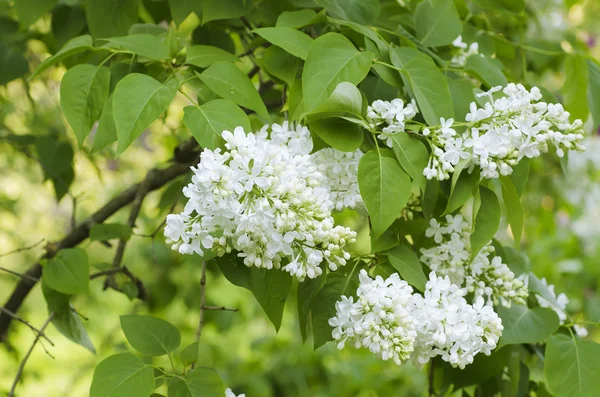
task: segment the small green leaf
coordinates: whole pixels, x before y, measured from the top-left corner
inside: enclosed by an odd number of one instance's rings
[[[110,356],[101,362],[95,369],[90,390],[90,397],[119,397],[148,396],[153,392],[155,383],[153,369],[151,365],[146,365],[141,359],[130,353],[126,352]]]
[[[134,315],[124,315],[120,317],[121,323],[121,327],[128,341],[132,347],[141,353],[150,356],[159,356],[168,354],[177,348],[180,343],[180,333],[178,329],[168,322],[152,316]]]
[[[505,86],[509,83],[502,71],[493,60],[488,58],[481,54],[475,54],[468,57],[465,66],[465,70],[473,74],[489,88],[500,85],[501,86]]]
[[[588,86],[588,65],[584,56],[577,54],[572,54],[566,57],[565,68],[565,81],[563,87],[565,109],[571,113],[571,120],[580,119],[585,122],[588,117],[589,111],[587,92]]]
[[[50,288],[65,294],[89,293],[89,268],[88,259],[85,251],[79,248],[62,249],[54,258],[48,260],[43,267],[42,275],[45,282]]]
[[[162,60],[167,60],[171,58],[169,46],[164,37],[161,37],[146,33],[142,33],[140,34],[132,34],[125,36],[106,39],[108,48],[123,49],[133,52],[133,53],[151,60],[161,61]]]
[[[475,171],[470,174],[463,169],[467,162],[460,163],[455,167],[455,171],[452,176],[451,189],[450,196],[448,200],[446,208],[444,211],[443,215],[451,213],[463,205],[469,198],[472,194],[473,190],[478,186],[479,180],[479,172]]]
[[[347,38],[337,33],[327,33],[313,41],[306,60],[302,77],[305,111],[309,112],[327,100],[340,82],[346,81],[355,85],[362,81],[368,73],[375,55],[370,52],[359,52]]]
[[[198,358],[198,343],[194,342],[183,349],[180,354],[180,359],[185,369],[192,364],[197,362]]]
[[[235,104],[229,100],[217,99],[199,106],[188,106],[184,108],[184,116],[183,120],[185,124],[190,130],[195,139],[197,140],[201,147],[213,150],[219,145],[221,135],[224,130],[233,132],[235,128],[239,126],[243,127],[245,132],[251,132],[251,127],[250,122],[246,114]]]
[[[589,87],[588,85],[588,100],[590,107],[594,124],[593,130],[597,132],[600,127],[600,64],[596,61],[592,59],[587,59]]]
[[[91,36],[87,35],[83,35],[74,38],[65,43],[63,47],[55,54],[45,59],[32,74],[30,78],[31,79],[35,77],[44,71],[49,67],[74,54],[88,50],[93,48],[93,40]]]
[[[58,0],[14,0],[14,9],[18,19],[23,27],[28,27],[34,23],[40,18],[50,11],[58,2]]]
[[[371,253],[376,253],[388,250],[397,246],[400,242],[398,232],[394,228],[390,228],[385,231],[382,235],[375,239],[374,236],[370,236],[371,249],[370,250]]]
[[[598,368],[600,368],[600,345],[591,341],[576,339],[572,339],[565,335],[555,335],[550,338],[546,348],[544,367],[547,383],[554,396],[591,397],[597,396],[600,385],[600,377],[598,377]]]
[[[425,291],[426,278],[421,264],[417,255],[408,247],[404,245],[400,245],[386,252],[391,265],[397,270],[401,277],[403,279],[420,291]]]
[[[132,73],[124,77],[117,85],[113,94],[113,116],[117,130],[118,144],[118,154],[123,153],[128,146],[167,109],[178,90],[179,84],[178,79],[172,79],[163,84],[144,74]]]
[[[266,48],[261,59],[263,65],[263,69],[267,71],[271,75],[283,81],[289,85],[293,85],[296,80],[298,71],[300,67],[301,61],[300,59],[290,54],[279,47],[275,46],[271,46]]]
[[[331,117],[356,116],[361,117],[363,105],[363,98],[358,88],[354,85],[348,82],[342,82],[338,84],[333,92],[325,102],[310,112],[310,118],[313,119],[317,117]]]
[[[510,224],[516,247],[519,247],[524,223],[524,214],[519,195],[511,178],[505,176],[501,176],[500,179],[502,186],[502,195],[506,210],[509,226]]]
[[[335,18],[352,21],[364,25],[370,25],[374,23],[381,10],[380,0],[362,0],[358,1],[336,0],[315,0],[316,3],[324,7],[329,15]]]
[[[68,191],[70,186],[74,179],[73,160],[74,154],[73,149],[69,143],[63,140],[60,140],[53,136],[47,135],[36,137],[35,143],[39,161],[43,169],[45,180],[49,179],[52,181],[57,199],[60,200]]]
[[[559,329],[559,320],[554,311],[548,308],[537,307],[530,309],[524,305],[517,305],[513,304],[509,309],[503,306],[498,306],[497,311],[501,319],[504,328],[499,342],[499,346],[514,344],[522,344],[542,342]]]
[[[296,29],[285,27],[269,27],[256,29],[253,32],[259,35],[269,42],[283,49],[289,53],[304,60],[307,58],[313,39],[306,34]]]
[[[455,119],[457,121],[465,121],[466,114],[470,112],[470,103],[475,101],[476,98],[473,91],[474,87],[471,81],[455,79],[448,79],[448,83],[451,94],[454,109]]]
[[[169,0],[168,2],[172,17],[176,24],[179,25],[193,12],[200,9],[199,1],[194,0]]]
[[[123,0],[115,1],[95,0],[85,0],[85,7],[87,24],[90,32],[96,38],[105,38],[122,36],[127,35],[129,29],[138,19],[138,13],[141,1],[139,0]]]
[[[168,393],[168,397],[222,397],[226,393],[221,379],[214,369],[203,367],[198,367],[187,373],[183,378],[179,377],[172,378],[169,385]]]
[[[110,73],[109,68],[86,64],[79,64],[69,69],[65,74],[61,82],[60,91],[60,99],[61,107],[65,115],[77,138],[79,144],[81,147],[85,139],[91,130],[93,124],[100,116],[109,93]]]
[[[417,5],[414,17],[417,37],[425,46],[441,46],[450,44],[462,31],[462,22],[455,6],[453,0],[424,0]]]
[[[11,81],[21,77],[29,71],[29,67],[28,62],[21,51],[10,47],[3,42],[0,42],[0,85],[3,85]]]
[[[317,14],[314,10],[308,9],[302,9],[295,11],[286,11],[280,14],[277,19],[275,27],[286,27],[298,29],[304,27],[313,23],[317,18]]]
[[[341,151],[350,152],[355,150],[360,147],[364,138],[364,134],[359,126],[343,119],[339,118],[329,118],[327,119],[318,119],[309,122],[309,126],[312,132],[314,133],[329,145],[334,148]]]
[[[359,189],[367,208],[371,220],[374,236],[378,237],[399,217],[409,198],[411,190],[411,182],[409,177],[402,169],[390,150],[381,149],[381,156],[375,151],[368,151],[361,159],[359,163],[358,176]]]
[[[128,240],[133,233],[132,229],[130,226],[123,224],[109,224],[111,223],[105,224],[95,224],[90,230],[90,240],[95,241],[107,241],[113,239],[121,239]]]
[[[271,120],[268,111],[255,87],[248,77],[232,63],[228,62],[216,62],[199,75],[200,79],[215,93],[225,99],[229,99],[239,105],[255,111],[264,119]]]
[[[427,165],[429,158],[429,153],[425,145],[419,140],[406,133],[397,133],[392,135],[393,146],[393,150],[401,166],[417,184],[424,191],[427,181],[423,174],[423,171]]]
[[[195,45],[187,48],[186,63],[203,68],[205,68],[216,62],[235,62],[238,58],[229,52],[217,47],[208,45]]]
[[[247,12],[244,0],[202,0],[202,24],[205,24],[210,21],[228,19],[238,18],[245,15]]]
[[[481,206],[477,214],[473,227],[474,229],[470,236],[471,250],[471,260],[476,257],[480,250],[490,241],[491,241],[498,229],[501,214],[499,202],[495,193],[491,190],[482,186],[479,186],[479,190],[481,199]]]

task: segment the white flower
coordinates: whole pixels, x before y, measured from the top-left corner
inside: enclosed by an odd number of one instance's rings
[[[463,41],[462,37],[460,34],[452,43],[453,46],[458,49],[458,50],[451,60],[451,64],[455,66],[465,66],[467,58],[472,55],[478,54],[478,43],[476,42],[472,43],[469,45]]]
[[[391,148],[393,144],[393,135],[405,132],[405,122],[410,120],[415,117],[418,112],[418,108],[414,99],[409,103],[405,103],[402,99],[397,98],[390,101],[375,100],[367,109],[366,120],[370,127],[378,132],[377,138],[383,141],[387,146]]]
[[[562,293],[557,296],[555,290],[555,286],[552,284],[548,284],[546,279],[542,278],[540,281],[546,286],[550,296],[544,297],[539,294],[535,295],[539,305],[543,307],[552,309],[558,316],[561,324],[564,324],[568,316],[566,312],[566,308],[569,301],[568,297],[563,293]]]
[[[576,333],[576,335],[580,338],[584,338],[588,336],[588,330],[584,327],[580,325],[576,324],[574,324],[574,329]]]
[[[246,397],[245,394],[236,395],[230,388],[227,388],[225,391],[225,397]]]
[[[359,149],[353,152],[342,152],[338,150],[330,148],[326,148],[318,151],[311,156],[317,167],[319,172],[325,177],[323,185],[329,190],[330,198],[333,202],[336,210],[341,210],[345,208],[355,208],[364,209],[364,204],[358,186],[358,164],[363,154]]]

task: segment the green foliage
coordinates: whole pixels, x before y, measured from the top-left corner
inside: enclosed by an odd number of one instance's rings
[[[187,48],[186,63],[189,64],[200,67],[205,68],[216,62],[234,62],[237,58],[229,52],[217,47],[205,45],[195,45]]]
[[[567,57],[565,65],[565,82],[563,88],[565,99],[565,109],[571,113],[571,119],[581,119],[584,121],[587,119],[589,111],[587,95],[588,81],[588,70],[586,61],[584,57],[580,55],[575,55]]]
[[[498,308],[498,313],[502,320],[504,328],[502,336],[499,345],[534,343],[543,341],[556,332],[559,326],[559,320],[556,314],[552,310],[547,308],[537,307],[530,309],[522,305],[513,305],[509,308],[501,307]]]
[[[441,46],[450,44],[462,31],[462,23],[460,17],[452,0],[425,0],[418,4],[414,15],[417,38],[426,46]]]
[[[422,190],[425,190],[426,179],[423,175],[423,170],[427,165],[429,158],[429,154],[425,145],[417,139],[407,134],[396,134],[392,136],[393,144],[393,150],[401,166],[417,184]]]
[[[283,49],[289,53],[304,60],[306,60],[313,41],[310,36],[302,32],[292,28],[282,27],[273,27],[269,28],[264,28],[256,29],[253,31],[271,43]]]
[[[213,149],[219,146],[221,133],[226,130],[233,132],[234,129],[239,126],[243,127],[245,131],[250,131],[251,127],[247,115],[234,103],[228,100],[220,99],[216,99],[199,106],[187,106],[184,110],[184,116],[183,121],[202,148]]]
[[[179,346],[180,342],[180,333],[178,329],[171,324],[158,318],[150,316],[130,315],[125,315],[120,317],[121,323],[121,327],[128,341],[134,349],[145,355],[152,356],[159,356],[169,354]]]
[[[80,248],[71,248],[62,250],[53,258],[47,260],[43,267],[43,278],[45,283],[51,288],[65,294],[89,293],[89,266],[86,252]]]
[[[408,247],[404,245],[399,245],[394,248],[386,252],[388,258],[392,266],[397,270],[401,277],[420,291],[425,291],[426,278],[422,268],[422,266],[417,255]]]
[[[145,364],[141,359],[130,353],[120,353],[109,357],[99,363],[95,370],[90,390],[90,397],[122,397],[149,396],[154,389],[155,381],[152,366]]]
[[[481,201],[481,205],[477,214],[473,227],[474,229],[470,237],[471,249],[471,260],[475,257],[486,244],[494,237],[499,225],[501,214],[499,202],[495,193],[491,190],[482,186],[479,186],[479,193]]]
[[[126,240],[130,238],[133,232],[130,226],[122,224],[110,224],[106,223],[104,224],[98,224],[93,226],[90,230],[90,240],[97,241],[105,241],[113,239],[122,239]]]

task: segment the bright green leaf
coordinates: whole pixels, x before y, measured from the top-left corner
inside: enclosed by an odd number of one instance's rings
[[[128,240],[133,233],[132,229],[129,225],[112,223],[114,224],[107,223],[103,223],[94,225],[90,230],[90,240],[95,241],[107,241],[113,239],[121,239]]]
[[[455,6],[453,0],[424,0],[418,4],[414,15],[417,38],[426,46],[441,46],[450,44],[462,31],[462,22]]]
[[[283,81],[289,85],[293,85],[296,80],[298,71],[300,67],[301,61],[300,59],[294,56],[277,46],[269,46],[265,50],[261,59],[263,64],[263,69],[276,78]]]
[[[89,268],[88,259],[85,251],[79,248],[70,248],[59,251],[55,257],[50,259],[44,264],[42,274],[45,283],[51,288],[59,292],[66,294],[89,293]]]
[[[104,105],[94,136],[92,148],[92,152],[96,152],[111,144],[117,140],[117,131],[113,115],[113,95],[110,95]]]
[[[286,27],[298,29],[306,26],[313,23],[317,18],[317,14],[314,10],[308,9],[302,9],[295,11],[286,11],[280,14],[276,22],[276,27]]]
[[[495,193],[491,190],[485,187],[479,185],[479,189],[481,200],[481,207],[477,214],[473,227],[474,229],[470,236],[471,250],[471,259],[473,259],[479,252],[493,237],[498,230],[501,214],[499,202]]]
[[[421,264],[418,257],[410,248],[405,245],[400,245],[386,252],[391,265],[397,270],[401,277],[403,279],[420,291],[425,291],[426,278]]]
[[[452,176],[450,195],[445,209],[443,215],[453,212],[464,204],[472,194],[473,191],[479,182],[479,173],[476,168],[475,172],[469,173],[464,170],[467,161],[463,161],[458,163]]]
[[[324,7],[329,15],[335,18],[352,21],[364,25],[369,25],[374,23],[380,12],[381,8],[379,0],[315,0],[316,3]]]
[[[125,36],[106,39],[108,48],[122,49],[133,52],[133,53],[151,60],[161,61],[162,60],[167,60],[171,58],[169,46],[164,37],[158,37],[158,36],[146,33],[142,33],[138,34],[133,34]]]
[[[184,375],[184,378],[173,378],[170,383],[168,391],[168,397],[221,397],[226,393],[221,379],[214,369],[203,367],[198,367]]]
[[[359,162],[358,177],[359,189],[367,208],[371,220],[374,236],[378,237],[399,217],[408,200],[411,190],[411,182],[409,176],[402,169],[390,150],[381,149],[381,155],[376,151],[372,150],[364,155]]]
[[[210,21],[228,19],[238,18],[245,15],[247,11],[244,0],[202,0],[202,24],[205,24]]]
[[[289,53],[306,61],[313,39],[305,33],[295,29],[286,27],[268,27],[256,29],[253,32],[259,35],[269,42],[283,49]]]
[[[200,9],[200,5],[201,6],[197,0],[168,0],[169,6],[173,19],[178,26],[193,12]]]
[[[363,104],[362,96],[358,88],[353,84],[346,82],[342,82],[338,84],[333,92],[327,100],[319,106],[310,112],[310,118],[313,119],[320,116],[326,116],[331,117],[335,116],[340,117],[348,115],[361,116]]]
[[[502,71],[492,59],[488,58],[481,54],[475,54],[468,57],[466,61],[465,70],[472,73],[477,77],[489,88],[496,86],[507,86],[508,81]]]
[[[594,124],[593,130],[597,132],[600,127],[600,64],[593,60],[587,59],[589,87],[588,85],[588,100],[590,107]]]
[[[180,342],[180,333],[178,329],[167,321],[152,316],[134,315],[124,315],[120,317],[121,327],[128,341],[133,348],[143,354],[150,356],[159,356],[169,354],[179,346]]]
[[[363,141],[364,137],[363,131],[359,126],[341,118],[333,117],[335,118],[326,118],[313,120],[309,122],[309,126],[312,132],[314,133],[329,145],[334,148],[341,151],[350,152],[359,148]]]
[[[95,0],[85,0],[85,7],[87,24],[92,35],[96,38],[105,38],[122,36],[127,35],[129,29],[138,19],[138,13],[141,1],[139,0],[121,0],[117,1]]]
[[[392,135],[392,147],[397,159],[402,167],[418,185],[424,191],[427,181],[423,174],[423,170],[426,168],[429,158],[429,153],[425,145],[419,140],[406,133],[398,133]]]
[[[475,95],[473,91],[474,87],[472,83],[466,80],[450,79],[449,78],[448,83],[451,94],[454,109],[455,121],[465,122],[466,114],[470,112],[470,103],[475,101]]]
[[[178,79],[172,79],[163,84],[146,75],[133,73],[124,77],[117,85],[113,94],[113,116],[117,130],[118,144],[118,154],[122,153],[129,145],[167,109],[178,90],[179,84]]]
[[[312,305],[317,294],[327,280],[327,274],[325,274],[313,279],[306,279],[298,285],[298,291],[297,306],[299,325],[303,341],[306,341],[308,334],[308,328]]]
[[[292,279],[289,273],[275,269],[260,269],[253,266],[250,270],[249,288],[253,293],[255,297],[273,324],[276,330],[280,329],[284,306],[290,291]]]
[[[509,225],[510,225],[516,246],[519,247],[524,223],[524,214],[519,195],[513,182],[509,177],[501,176],[500,179],[502,186],[502,195],[506,210]]]
[[[153,392],[155,383],[153,369],[151,365],[146,365],[141,359],[130,353],[126,352],[110,356],[101,362],[95,369],[90,390],[90,397],[121,397],[148,396]]]
[[[93,48],[93,40],[91,36],[87,35],[82,35],[74,38],[65,43],[65,45],[55,54],[45,59],[31,75],[30,79],[35,77],[44,71],[49,67],[74,54],[88,50]]]
[[[573,54],[566,57],[565,68],[565,81],[563,87],[565,108],[571,115],[571,120],[580,119],[585,122],[588,117],[589,110],[587,97],[588,81],[588,65],[584,56],[577,54]]]
[[[186,63],[203,68],[206,68],[214,63],[223,61],[228,62],[235,62],[238,58],[229,52],[217,47],[206,45],[195,45],[187,48]]]
[[[37,21],[41,17],[50,11],[58,2],[58,0],[14,0],[14,9],[18,19],[23,27],[28,27]]]
[[[194,342],[183,349],[180,354],[180,359],[182,363],[185,368],[194,363],[198,361],[198,343]]]
[[[543,341],[555,332],[559,326],[559,320],[554,311],[548,308],[536,307],[530,310],[527,306],[514,304],[509,308],[502,306],[497,307],[498,314],[502,320],[503,330],[499,345],[535,343]]]

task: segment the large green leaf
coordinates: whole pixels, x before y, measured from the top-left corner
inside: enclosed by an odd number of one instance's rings
[[[183,378],[179,377],[172,378],[169,385],[168,393],[168,397],[221,397],[226,393],[221,379],[214,369],[203,367],[198,367],[187,373]]]
[[[286,27],[298,29],[306,26],[315,22],[318,18],[318,14],[313,10],[309,9],[302,9],[295,11],[286,11],[280,14],[277,19],[276,23],[276,27]]]
[[[555,332],[559,326],[559,321],[558,317],[554,311],[548,308],[537,307],[530,309],[524,305],[517,305],[513,304],[509,309],[500,305],[497,309],[498,314],[502,320],[503,330],[499,345],[534,343],[543,341]]]
[[[474,221],[473,230],[470,237],[471,249],[471,259],[473,259],[479,252],[493,237],[498,230],[501,214],[498,198],[493,191],[483,186],[479,186],[479,190],[481,201],[481,206]]]
[[[520,243],[524,221],[524,214],[519,195],[511,178],[505,176],[501,176],[500,179],[502,187],[502,195],[506,210],[509,225],[510,225],[515,244],[518,247]]]
[[[89,133],[94,123],[100,116],[109,93],[110,73],[109,68],[86,64],[79,64],[69,69],[65,74],[61,82],[60,91],[60,99],[61,107],[65,115],[77,138],[80,147]]]
[[[588,90],[588,99],[593,119],[594,125],[594,130],[597,131],[600,126],[600,64],[594,60],[589,59],[587,60],[589,85]]]
[[[57,199],[60,200],[68,191],[70,186],[74,179],[73,160],[74,154],[73,149],[69,143],[63,140],[56,139],[56,137],[48,135],[38,137],[35,141],[38,158],[43,170],[45,180],[49,179],[52,181]]]
[[[399,217],[409,198],[411,189],[411,182],[409,176],[402,169],[390,150],[381,149],[381,156],[376,150],[369,151],[360,159],[358,171],[358,182],[361,195],[366,205],[371,221],[374,236],[378,237]]]
[[[588,65],[584,56],[577,54],[573,54],[566,57],[565,68],[565,81],[563,87],[565,109],[571,113],[571,119],[581,119],[584,121],[587,119],[589,111],[587,96],[588,82]]]
[[[289,273],[276,269],[260,269],[253,266],[250,270],[249,288],[273,324],[276,330],[280,329],[284,306],[290,291],[292,279]]]
[[[50,11],[58,2],[58,0],[14,0],[14,9],[19,20],[22,26],[27,27],[33,24],[41,17]]]
[[[424,0],[417,5],[416,11],[414,17],[417,37],[423,45],[430,46],[441,46],[450,44],[462,31],[462,22],[455,6],[453,0]]]
[[[440,363],[443,370],[443,384],[453,384],[456,390],[457,389],[472,385],[479,384],[501,373],[508,363],[511,355],[511,347],[505,347],[494,351],[488,356],[481,354],[476,355],[473,363],[467,366],[463,369],[451,367],[449,364],[440,360]]]
[[[329,15],[335,18],[352,21],[360,24],[367,25],[373,24],[380,13],[381,7],[379,0],[315,0],[316,3],[324,7]]]
[[[276,46],[271,46],[266,48],[261,59],[263,69],[271,75],[278,79],[282,80],[290,86],[294,84],[296,80],[298,71],[300,67],[301,61],[300,59],[292,55],[281,48]]]
[[[35,77],[44,71],[49,67],[74,54],[88,50],[93,48],[93,40],[91,36],[87,35],[83,35],[74,38],[65,43],[63,47],[55,54],[45,59],[32,74],[30,78]]]
[[[500,67],[492,59],[488,58],[481,54],[475,54],[468,57],[465,66],[465,70],[473,74],[489,88],[500,85],[501,86],[506,86],[508,82]]]
[[[327,274],[324,274],[314,279],[307,279],[300,283],[299,282],[298,288],[297,307],[300,330],[303,340],[305,342],[308,335],[308,328],[311,315],[311,308],[317,294],[327,280]]]
[[[189,64],[200,67],[205,68],[216,62],[224,61],[227,62],[232,62],[236,61],[237,57],[229,52],[215,46],[203,45],[195,45],[187,48],[186,63]]]
[[[85,8],[88,27],[92,35],[97,38],[107,38],[127,35],[130,27],[138,21],[138,13],[141,1],[139,0],[121,0],[117,1],[95,0],[85,0]]]
[[[183,120],[185,124],[190,130],[195,139],[197,140],[201,147],[213,150],[218,146],[221,133],[226,130],[233,132],[235,128],[239,126],[243,127],[245,132],[251,132],[251,127],[250,122],[246,114],[235,104],[228,100],[220,99],[216,99],[200,106],[188,106],[184,108],[184,116]]]
[[[195,11],[200,10],[200,3],[196,0],[168,0],[169,6],[173,19],[177,25],[181,24],[191,13]]]
[[[202,0],[202,24],[205,24],[210,21],[228,19],[238,18],[245,15],[247,11],[244,0]]]
[[[437,125],[441,117],[450,118],[454,117],[454,108],[450,92],[446,78],[430,58],[415,49],[408,47],[397,47],[390,50],[391,60],[394,66],[402,69],[402,73],[405,77],[419,106],[420,111],[428,124],[433,125]]]
[[[154,377],[154,372],[152,366],[145,364],[142,360],[131,353],[126,352],[110,356],[101,362],[95,369],[90,390],[90,397],[148,397],[154,389],[155,382]]]
[[[474,87],[471,81],[455,79],[448,79],[448,83],[451,94],[454,110],[455,120],[461,122],[465,121],[466,114],[470,112],[470,103],[475,101],[476,99],[473,89]]]
[[[178,329],[167,321],[152,316],[134,315],[124,315],[120,317],[121,327],[128,341],[132,347],[141,353],[150,356],[159,356],[171,353],[179,346],[181,337]]]
[[[421,291],[425,291],[426,277],[418,257],[410,248],[405,245],[400,245],[386,252],[391,265],[397,270],[401,277],[403,279],[416,288]]]
[[[555,396],[576,397],[596,397],[600,388],[600,378],[597,373],[600,366],[600,345],[595,342],[577,339],[572,339],[564,335],[553,335],[547,344],[544,365],[544,370],[548,386]]]
[[[3,42],[0,42],[0,85],[3,85],[26,74],[29,70],[28,62],[23,53],[10,47]]]
[[[111,94],[106,101],[98,122],[94,136],[92,148],[92,152],[98,151],[118,140],[117,139],[117,131],[113,115],[113,95]]]
[[[265,119],[270,120],[269,114],[260,96],[255,87],[246,74],[245,74],[231,62],[216,62],[199,75],[200,79],[215,93],[225,99],[229,99],[239,105],[255,111]]]
[[[306,61],[313,40],[310,36],[296,29],[285,27],[269,27],[256,29],[253,31],[271,43],[283,49],[289,53]]]
[[[170,49],[165,37],[160,37],[152,34],[144,33],[140,33],[119,37],[115,37],[106,39],[108,48],[124,49],[133,53],[151,60],[161,61],[170,59]]]
[[[118,154],[122,153],[131,143],[167,109],[178,90],[179,84],[178,79],[172,79],[163,84],[144,74],[133,73],[124,77],[117,85],[113,94],[113,117],[117,129],[118,145]]]
[[[337,33],[328,33],[314,40],[306,60],[302,77],[305,111],[309,112],[325,101],[333,92],[339,83],[346,81],[355,85],[362,81],[369,71],[370,67],[375,55],[370,52],[359,52],[347,38]]]
[[[88,259],[85,251],[79,248],[62,249],[54,258],[47,260],[43,267],[42,275],[45,283],[51,288],[65,294],[89,293],[89,268]]]
[[[342,82],[338,84],[333,92],[327,100],[319,106],[311,111],[309,115],[310,119],[325,117],[333,117],[354,116],[360,119],[363,106],[363,99],[360,91],[356,86],[348,82]]]
[[[423,174],[423,171],[427,165],[429,158],[429,153],[424,143],[406,133],[397,133],[392,135],[393,146],[393,150],[399,162],[402,167],[418,185],[423,190],[425,190],[426,183],[426,179]]]

